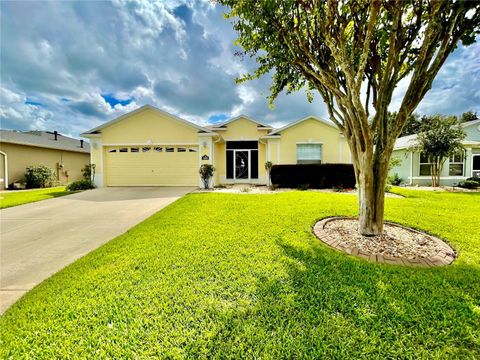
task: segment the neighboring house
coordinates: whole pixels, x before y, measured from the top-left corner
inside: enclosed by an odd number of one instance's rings
[[[329,122],[315,117],[304,118],[280,129],[274,129],[268,125],[245,116],[240,116],[212,126],[202,127],[148,105],[140,108],[84,133],[80,135],[89,138],[92,144],[91,163],[96,165],[96,174],[95,181],[97,186],[202,186],[198,171],[201,164],[212,164],[216,168],[213,184],[226,184],[241,183],[264,184],[268,181],[264,163],[270,161],[274,164],[319,163],[351,163],[348,145],[336,126]]]
[[[463,142],[465,151],[454,156],[446,160],[441,174],[440,181],[440,185],[453,185],[469,177],[476,176],[480,177],[480,119],[462,123],[466,136]],[[399,158],[402,164],[390,170],[391,175],[396,173],[408,184],[431,185],[431,168],[427,158],[417,151],[412,151],[410,148],[416,144],[417,135],[409,135],[397,139],[392,157]]]
[[[23,180],[25,172],[27,167],[33,165],[46,165],[55,171],[59,184],[65,184],[68,182],[82,178],[81,170],[90,160],[90,149],[89,144],[84,141],[64,136],[57,132],[35,131],[20,132],[20,131],[0,130],[0,188],[7,188],[10,183]]]

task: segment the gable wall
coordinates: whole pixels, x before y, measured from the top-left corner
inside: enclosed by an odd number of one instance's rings
[[[466,127],[464,130],[466,134],[466,136],[465,140],[476,141],[480,141],[480,131],[479,126],[480,128],[480,123],[478,124],[476,124]]]
[[[168,143],[198,143],[198,130],[195,128],[162,114],[150,109],[146,109],[140,112],[122,120],[102,130],[102,141],[104,145],[109,144],[145,144],[149,139],[153,144]]]
[[[296,164],[296,147],[297,143],[322,143],[322,163],[351,163],[350,152],[347,142],[340,135],[340,131],[332,127],[313,119],[309,119],[282,131],[279,143],[280,157],[280,164]]]

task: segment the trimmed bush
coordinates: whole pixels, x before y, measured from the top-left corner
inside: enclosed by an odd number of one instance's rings
[[[214,166],[210,164],[202,164],[199,170],[199,173],[201,177],[205,189],[209,189],[209,185],[210,179],[213,175],[215,170]]]
[[[294,188],[300,188],[304,189],[309,188],[317,189],[326,188],[354,188],[356,183],[354,169],[352,164],[297,164],[293,165],[273,165],[271,171],[271,178],[272,184],[279,187]]]
[[[387,183],[390,185],[395,185],[397,186],[403,183],[403,179],[399,177],[398,173],[394,173],[396,174],[387,177]]]
[[[480,184],[476,181],[467,179],[467,180],[459,182],[458,184],[458,188],[459,187],[467,189],[475,189],[479,187],[480,187]]]
[[[26,188],[44,188],[53,186],[56,180],[54,171],[47,166],[43,165],[33,165],[26,168],[25,176]]]
[[[95,187],[94,183],[90,180],[83,179],[85,180],[81,180],[75,181],[67,185],[66,188],[67,191],[75,191],[86,190],[95,188]]]
[[[470,177],[465,180],[467,181],[472,181],[477,182],[480,186],[480,177]]]

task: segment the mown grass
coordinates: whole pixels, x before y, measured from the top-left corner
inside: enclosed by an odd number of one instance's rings
[[[386,219],[428,231],[447,239],[459,253],[459,257],[451,266],[440,268],[408,268],[372,263],[340,253],[325,246],[311,234],[311,226],[321,217],[333,215],[355,215],[356,196],[310,192],[293,192],[269,195],[193,194],[186,196],[119,237],[68,267],[43,283],[14,305],[0,320],[1,336],[0,357],[69,358],[262,358],[266,359],[319,358],[357,359],[386,358],[480,358],[480,194],[432,193],[394,189],[408,197],[386,199]]]
[[[65,191],[65,187],[55,187],[51,188],[41,189],[36,190],[22,191],[18,191],[4,192],[0,193],[0,209],[5,208],[16,206],[24,204],[48,199],[56,197],[64,196],[73,193],[71,192]]]

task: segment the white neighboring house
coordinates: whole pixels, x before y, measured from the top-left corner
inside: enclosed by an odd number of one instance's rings
[[[454,156],[446,160],[440,178],[440,185],[453,185],[467,178],[475,176],[480,178],[480,119],[476,119],[462,124],[466,135],[463,144],[465,148],[465,152]],[[431,167],[427,160],[423,155],[416,151],[411,151],[410,148],[416,144],[417,135],[409,135],[397,139],[392,156],[401,160],[401,165],[395,167],[390,171],[390,175],[397,174],[402,178],[405,183],[411,185],[431,185]]]

